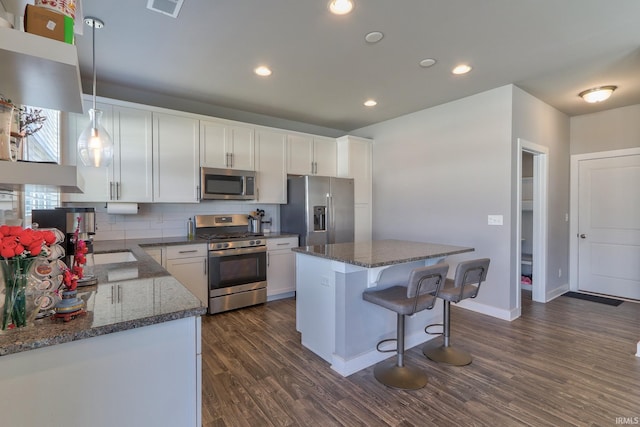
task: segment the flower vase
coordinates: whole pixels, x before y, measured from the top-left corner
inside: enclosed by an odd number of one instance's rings
[[[4,287],[4,304],[1,310],[0,328],[4,331],[10,329],[24,327],[32,323],[38,310],[33,301],[33,297],[29,293],[27,287],[31,267],[36,257],[29,257],[27,258],[17,258],[0,260],[0,265],[2,273],[2,279],[0,282]]]

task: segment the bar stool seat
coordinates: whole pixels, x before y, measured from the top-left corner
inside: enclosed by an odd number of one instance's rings
[[[397,329],[396,338],[381,340],[377,345],[377,351],[396,351],[396,361],[384,361],[377,364],[374,368],[374,376],[380,383],[393,388],[408,390],[420,389],[427,384],[427,375],[418,368],[404,366],[404,352],[405,316],[433,308],[436,300],[436,296],[441,286],[445,281],[449,266],[445,263],[440,263],[432,266],[420,267],[412,270],[407,283],[388,287],[380,290],[373,289],[364,291],[362,295],[364,300],[385,308],[397,313]],[[397,344],[395,350],[380,350],[380,344],[395,340]]]
[[[431,360],[456,366],[462,366],[470,364],[472,360],[471,354],[463,350],[455,348],[450,345],[450,306],[451,302],[457,303],[468,298],[475,298],[482,283],[486,278],[490,262],[488,258],[479,259],[462,262],[457,266],[454,280],[446,279],[444,286],[442,286],[437,296],[444,301],[443,318],[443,323],[429,325],[425,328],[425,332],[429,333],[428,328],[435,326],[443,326],[443,337],[444,341],[443,345],[435,348],[428,343],[423,347],[423,354]]]

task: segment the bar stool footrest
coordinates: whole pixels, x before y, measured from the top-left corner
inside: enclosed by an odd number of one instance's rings
[[[424,331],[426,334],[431,335],[443,335],[444,333],[444,329],[440,332],[430,332],[429,329],[433,327],[440,327],[444,328],[444,324],[442,323],[435,323],[425,326]]]

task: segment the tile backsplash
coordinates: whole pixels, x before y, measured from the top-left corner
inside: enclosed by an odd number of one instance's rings
[[[271,224],[264,224],[264,230],[279,231],[279,222],[280,205],[274,204],[240,203],[220,201],[195,204],[139,204],[138,213],[129,215],[115,214],[108,214],[105,203],[96,204],[86,203],[67,203],[66,206],[85,207],[94,207],[96,212],[96,231],[95,240],[112,240],[171,237],[187,236],[187,220],[195,215],[210,214],[222,214],[249,213],[257,209],[262,209],[266,212],[263,220],[267,221],[272,220]]]

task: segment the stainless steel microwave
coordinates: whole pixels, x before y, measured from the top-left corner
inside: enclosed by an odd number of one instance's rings
[[[254,200],[256,191],[255,180],[255,172],[251,171],[228,169],[222,169],[201,167],[200,196],[201,200]]]

